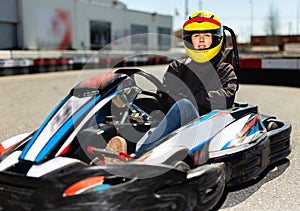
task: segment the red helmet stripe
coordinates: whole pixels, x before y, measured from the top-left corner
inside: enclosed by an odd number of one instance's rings
[[[190,19],[185,22],[183,26],[184,27],[189,24],[195,22],[209,22],[214,24],[220,27],[221,27],[221,23],[218,21],[212,18],[200,17],[196,17],[191,19]]]

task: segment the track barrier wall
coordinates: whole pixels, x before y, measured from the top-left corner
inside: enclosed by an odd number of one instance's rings
[[[168,64],[174,59],[179,59],[184,57],[186,53],[173,51],[155,52],[139,52],[139,56],[131,57],[129,55],[137,55],[132,52],[108,52],[105,57],[97,58],[93,58],[95,51],[81,51],[75,53],[71,51],[62,52],[52,51],[45,52],[35,51],[31,51],[24,53],[24,51],[0,51],[0,76],[37,73],[74,70],[81,70],[87,62],[89,64],[88,68],[107,68],[115,66],[123,67],[130,66],[140,66],[149,65]],[[239,79],[240,83],[274,85],[300,87],[300,58],[289,57],[275,58],[244,58],[241,55],[240,60],[240,64]]]

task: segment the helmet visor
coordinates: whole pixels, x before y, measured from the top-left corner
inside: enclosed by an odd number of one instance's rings
[[[215,47],[219,44],[222,39],[223,33],[222,27],[217,29],[211,30],[195,30],[191,31],[183,30],[183,37],[186,47],[190,48],[188,49],[196,50],[196,49],[193,44],[191,38],[193,34],[200,33],[208,33],[212,34],[212,43],[209,47],[205,49],[200,49],[203,50],[210,49]]]

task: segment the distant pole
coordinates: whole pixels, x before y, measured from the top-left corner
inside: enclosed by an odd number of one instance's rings
[[[185,0],[185,20],[184,20],[185,22],[188,18],[188,12],[189,14],[188,7],[189,4],[188,0]]]
[[[250,36],[250,40],[251,42],[251,37],[253,34],[253,1],[251,0],[249,0],[249,2],[251,6],[251,21]]]
[[[300,1],[298,1],[297,8],[297,21],[296,22],[297,26],[296,27],[297,31],[297,35],[299,35],[299,11]]]
[[[199,0],[199,10],[202,10],[203,8],[203,4],[202,0]]]

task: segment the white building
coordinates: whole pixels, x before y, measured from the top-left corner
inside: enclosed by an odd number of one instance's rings
[[[166,38],[164,34],[172,35],[172,16],[136,11],[127,9],[126,5],[115,0],[7,0],[5,1],[0,1],[0,28],[1,32],[0,41],[0,49],[41,49],[54,50],[71,49],[86,50],[90,49],[95,50],[112,43],[110,49],[127,49],[134,50],[138,49],[145,50],[168,50],[171,46],[171,39]],[[149,36],[150,33],[158,34],[154,36]],[[134,36],[137,34],[142,34],[144,35]]]

